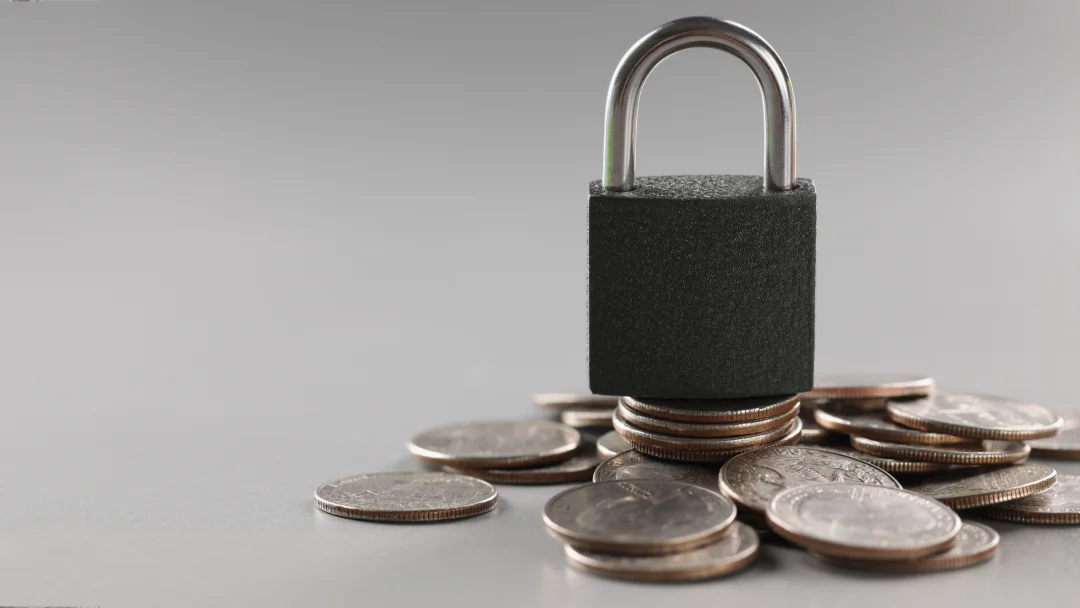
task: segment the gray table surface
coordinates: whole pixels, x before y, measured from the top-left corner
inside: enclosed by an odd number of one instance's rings
[[[1080,529],[1002,526],[1002,554],[989,564],[959,573],[895,578],[823,569],[800,551],[771,544],[751,570],[723,581],[691,586],[622,585],[573,572],[540,524],[540,507],[557,488],[505,488],[495,513],[449,525],[401,526],[358,523],[315,512],[310,495],[319,483],[353,473],[414,468],[403,444],[424,427],[458,421],[531,416],[531,393],[579,389],[585,385],[585,188],[599,174],[604,88],[620,55],[641,33],[669,18],[701,13],[733,18],[761,32],[785,58],[799,101],[799,175],[815,178],[819,193],[817,368],[822,371],[909,371],[931,373],[947,386],[1025,398],[1061,410],[1075,410],[1080,209],[1069,185],[1079,163],[1077,2],[707,2],[403,1],[380,3],[218,3],[204,8],[158,3],[6,3],[0,7],[0,465],[0,605],[203,606],[493,606],[818,605],[927,606],[1075,605]],[[665,63],[647,83],[640,118],[640,174],[761,171],[760,100],[750,73],[732,59],[694,50]]]

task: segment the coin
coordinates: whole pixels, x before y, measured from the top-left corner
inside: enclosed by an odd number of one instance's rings
[[[961,528],[961,521],[954,511],[936,501],[911,492],[887,487],[859,484],[835,484],[827,483],[791,488],[778,493],[769,504],[766,517],[773,530],[788,540],[818,553],[843,557],[867,559],[912,559],[932,554],[951,547]]]
[[[795,419],[778,428],[758,433],[736,437],[710,438],[684,437],[653,432],[642,429],[631,424],[621,416],[621,410],[616,409],[613,421],[616,429],[632,446],[645,445],[655,448],[686,451],[728,451],[758,446],[777,440],[790,432],[795,422]]]
[[[313,497],[316,507],[327,513],[346,518],[377,521],[410,522],[431,522],[465,518],[488,512],[495,507],[498,495],[496,489],[487,482],[466,476],[435,472],[390,472],[359,475],[327,483],[317,488]]]
[[[909,485],[906,489],[934,499],[954,509],[970,509],[1009,501],[1039,493],[1051,487],[1055,482],[1057,474],[1053,468],[1036,464],[1020,464],[1003,468],[987,469],[980,468],[952,471],[926,478],[914,485]]]
[[[1063,423],[1061,433],[1054,437],[1031,441],[1029,444],[1032,449],[1032,454],[1049,458],[1066,459],[1080,459],[1080,413],[1068,413],[1062,415]]]
[[[550,421],[498,421],[466,424],[434,428],[415,436],[408,445],[409,452],[419,459],[436,463],[469,468],[513,468],[538,466],[568,459],[579,447],[581,440],[580,432],[566,425]]]
[[[721,462],[738,454],[763,447],[768,447],[792,445],[798,442],[801,433],[802,421],[797,416],[792,422],[791,430],[781,438],[777,440],[762,446],[752,446],[739,449],[727,450],[717,450],[707,451],[658,448],[643,444],[636,444],[632,441],[629,442],[635,450],[657,458],[691,462]]]
[[[988,465],[1017,463],[1026,459],[1030,453],[1030,447],[1023,442],[1009,441],[986,441],[979,444],[947,445],[908,445],[874,440],[861,437],[851,437],[851,443],[854,448],[872,455],[905,460],[922,461],[961,465]]]
[[[785,396],[736,399],[702,400],[670,399],[642,399],[627,397],[620,399],[623,405],[644,415],[667,420],[700,423],[726,423],[757,420],[768,418],[782,414],[794,408],[799,403],[800,395],[785,395]]]
[[[954,545],[948,550],[925,557],[914,559],[886,560],[867,560],[846,558],[819,554],[814,555],[827,562],[840,567],[885,572],[922,572],[951,570],[971,566],[988,560],[997,553],[1000,540],[998,533],[990,527],[980,523],[964,521]]]
[[[798,413],[799,405],[779,415],[759,420],[729,423],[695,423],[676,421],[670,421],[640,414],[621,404],[617,409],[618,416],[628,423],[638,428],[663,434],[691,437],[719,438],[750,435],[780,428],[789,423]]]
[[[1071,525],[1080,524],[1080,476],[1059,474],[1056,483],[1044,492],[984,509],[981,513],[993,518],[1016,523],[1050,525]]]
[[[913,461],[874,456],[854,449],[849,446],[822,446],[821,449],[829,450],[867,462],[891,474],[916,474],[943,471],[954,469],[953,465],[941,463]]]
[[[802,418],[803,422],[803,426],[799,441],[799,445],[816,445],[821,446],[839,444],[846,444],[849,440],[847,435],[830,430],[822,427],[811,418]]]
[[[812,418],[815,411],[820,407],[829,404],[835,404],[843,406],[846,411],[857,412],[867,412],[884,411],[888,399],[879,397],[859,398],[840,398],[808,397],[804,394],[800,401],[801,407],[800,414]]]
[[[612,410],[618,403],[619,397],[615,396],[557,393],[535,394],[533,400],[534,406],[538,409],[557,412],[569,409],[575,410],[588,409],[601,409]]]
[[[608,428],[612,428],[612,410],[608,409],[595,409],[591,410],[565,410],[560,413],[560,419],[563,423],[576,428],[596,428],[601,427]]]
[[[948,444],[971,443],[973,439],[938,433],[921,431],[900,425],[886,417],[883,413],[852,411],[841,403],[830,403],[821,406],[814,412],[815,420],[822,426],[828,429],[849,435],[858,436],[885,441],[913,444]]]
[[[609,458],[625,451],[632,449],[632,446],[621,437],[617,431],[612,430],[601,436],[596,442],[597,451],[602,457]]]
[[[782,490],[803,485],[822,483],[857,483],[889,487],[898,489],[902,486],[888,473],[863,461],[826,450],[796,446],[786,447],[771,447],[754,450],[736,456],[727,461],[720,470],[719,483],[722,493],[735,501],[739,508],[763,514],[772,498]]]
[[[687,483],[668,480],[635,480],[602,482],[577,487],[557,494],[544,507],[543,518],[548,530],[556,537],[577,547],[594,551],[642,555],[672,553],[692,549],[711,542],[724,535],[735,518],[735,506],[731,501],[717,492]]]
[[[564,551],[569,563],[582,570],[616,579],[650,581],[688,581],[714,578],[740,570],[751,563],[757,556],[759,545],[758,535],[750,526],[736,521],[730,533],[716,541],[700,548],[678,553],[654,556],[630,556],[599,553],[566,545]]]
[[[539,467],[508,469],[478,469],[443,466],[445,471],[474,477],[496,483],[528,485],[554,484],[587,481],[591,479],[594,471],[603,460],[591,445],[583,448],[579,453],[564,461]]]
[[[933,392],[934,382],[931,377],[912,374],[851,373],[847,374],[819,375],[815,377],[813,389],[803,395],[808,398],[876,398],[927,395]]]
[[[1060,417],[1046,409],[1037,405],[1021,401],[999,397],[964,394],[938,394],[928,398],[899,402],[889,402],[886,411],[889,417],[900,424],[921,430],[979,439],[1018,441],[1051,437],[1059,432],[1063,423]]]
[[[715,469],[696,464],[661,460],[630,449],[606,460],[597,467],[593,475],[593,482],[636,479],[664,479],[691,483],[714,491],[718,489],[717,473]]]

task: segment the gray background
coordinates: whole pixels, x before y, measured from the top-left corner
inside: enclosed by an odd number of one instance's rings
[[[969,2],[439,1],[348,4],[6,4],[0,7],[0,442],[0,603],[127,606],[326,605],[714,605],[717,601],[763,605],[1005,605],[1030,596],[1068,602],[1080,559],[1078,531],[1003,526],[1003,552],[994,563],[957,574],[895,579],[822,570],[799,551],[771,546],[753,570],[722,582],[686,587],[616,584],[569,571],[540,524],[540,508],[554,488],[504,488],[502,505],[492,515],[450,525],[409,527],[357,523],[314,512],[309,494],[322,481],[353,473],[416,467],[405,455],[404,441],[426,426],[461,420],[529,416],[531,393],[584,387],[585,192],[599,175],[605,86],[621,54],[645,31],[672,17],[706,13],[744,22],[770,40],[788,64],[799,102],[799,175],[816,179],[819,194],[818,371],[926,370],[946,385],[1027,398],[1063,410],[1072,409],[1079,337],[1075,177],[1080,134],[1077,2]],[[761,100],[750,72],[729,56],[691,50],[664,64],[646,86],[641,108],[639,173],[761,172]]]

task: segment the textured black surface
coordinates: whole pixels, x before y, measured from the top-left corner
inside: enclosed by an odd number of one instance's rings
[[[637,178],[635,191],[623,193],[605,192],[599,182],[590,183],[588,297],[590,389],[595,393],[669,398],[724,398],[799,393],[813,387],[816,194],[812,180],[798,179],[796,190],[780,193],[763,191],[761,176],[663,176]]]

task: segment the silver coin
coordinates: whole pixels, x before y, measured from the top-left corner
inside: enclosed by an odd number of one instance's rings
[[[1046,491],[1024,498],[986,508],[982,513],[993,518],[1018,523],[1048,525],[1073,525],[1080,524],[1080,476],[1059,474],[1056,483]]]
[[[1036,464],[1021,464],[988,470],[982,468],[954,471],[924,478],[914,485],[910,485],[905,489],[934,499],[954,509],[970,509],[1009,501],[1039,493],[1051,487],[1055,482],[1057,474],[1053,468]]]
[[[938,433],[934,433],[912,429],[899,424],[887,418],[883,412],[867,412],[851,409],[843,403],[829,403],[818,408],[814,415],[816,422],[825,428],[841,433],[884,441],[914,444],[951,444],[972,443],[973,439]]]
[[[803,395],[808,398],[885,398],[931,394],[934,389],[934,381],[931,377],[914,374],[849,373],[843,374],[820,375],[815,377],[813,389]]]
[[[939,502],[911,492],[887,487],[859,484],[832,484],[828,483],[791,488],[778,493],[769,504],[766,515],[770,525],[779,535],[814,552],[842,557],[869,559],[913,559],[939,552],[952,546],[961,528],[961,521],[955,512]]]
[[[695,423],[676,421],[670,421],[641,414],[621,404],[616,409],[618,417],[635,427],[662,434],[686,437],[719,438],[745,436],[777,429],[790,423],[799,412],[798,404],[786,412],[775,416],[758,420],[727,423]]]
[[[848,436],[825,428],[816,423],[813,419],[804,417],[802,431],[800,435],[798,444],[812,446],[842,445],[848,443]]]
[[[596,469],[593,475],[593,482],[640,479],[655,479],[679,481],[694,484],[714,491],[718,489],[717,469],[697,464],[657,459],[631,449],[614,456],[601,463]]]
[[[597,451],[603,458],[609,458],[633,448],[617,431],[612,430],[601,436],[596,442]]]
[[[842,455],[832,451],[798,446],[784,447],[767,447],[743,453],[726,462],[720,470],[719,481],[721,491],[741,508],[763,515],[769,503],[779,492],[789,488],[820,483],[857,483],[896,488],[902,487],[893,477],[883,470],[861,460]]]
[[[590,410],[565,410],[561,412],[559,416],[562,423],[578,428],[612,428],[612,414],[613,410],[605,409],[594,409]]]
[[[500,421],[465,424],[434,428],[415,436],[408,445],[410,453],[423,460],[440,464],[470,468],[513,468],[538,466],[568,459],[579,447],[582,437],[577,430],[567,425],[551,421]]]
[[[554,536],[577,547],[594,551],[642,555],[672,553],[698,547],[713,541],[725,534],[735,518],[735,506],[731,501],[717,492],[684,482],[651,479],[601,482],[574,488],[555,495],[545,506],[543,516],[545,525]]]
[[[921,430],[977,439],[1020,441],[1050,437],[1059,433],[1063,423],[1060,417],[1044,408],[1027,402],[999,397],[954,393],[950,393],[909,401],[895,401],[889,403],[886,410],[889,417],[900,424]]]
[[[991,558],[997,552],[1000,541],[998,533],[986,525],[968,521],[964,521],[954,545],[948,550],[925,557],[914,559],[890,560],[869,560],[845,558],[823,555],[815,555],[825,561],[840,567],[885,572],[922,572],[952,570],[981,563]]]
[[[750,564],[757,556],[759,545],[758,535],[750,526],[736,521],[730,533],[716,541],[700,548],[678,553],[653,556],[631,556],[600,553],[577,548],[570,545],[565,545],[565,554],[571,565],[588,572],[617,579],[649,581],[685,581],[709,579],[735,572]]]
[[[851,444],[855,449],[874,455],[889,458],[959,465],[994,465],[1018,463],[1028,458],[1031,448],[1026,443],[1015,441],[986,441],[974,444],[938,445],[910,445],[872,440],[862,437],[851,437]]]
[[[620,403],[641,414],[655,418],[676,421],[704,423],[726,423],[756,420],[780,415],[792,409],[799,404],[800,394],[771,397],[759,397],[739,399],[701,400],[677,399],[646,399],[627,397],[621,398]]]
[[[427,522],[457,519],[478,515],[489,511],[495,507],[498,495],[496,489],[485,481],[465,476],[434,472],[391,472],[360,475],[331,482],[317,488],[314,495],[315,505],[321,510],[336,516],[372,521]]]
[[[1064,459],[1080,459],[1080,413],[1062,414],[1063,424],[1060,434],[1054,437],[1036,440],[1029,442],[1033,455],[1049,458]]]
[[[505,469],[478,469],[443,466],[445,471],[469,476],[496,483],[523,485],[536,485],[557,484],[586,481],[591,479],[596,468],[603,460],[591,444],[583,446],[579,453],[566,460],[553,464],[536,467]]]
[[[779,439],[791,432],[799,420],[794,419],[780,427],[749,435],[734,437],[708,438],[696,437],[685,437],[653,432],[635,426],[622,417],[621,410],[616,409],[613,419],[615,429],[633,446],[643,445],[654,448],[682,451],[725,451],[736,450],[763,445]]]
[[[618,403],[619,397],[615,396],[577,394],[567,393],[546,393],[534,395],[533,402],[535,407],[542,410],[559,412],[565,410],[600,409],[612,410]]]
[[[794,445],[798,443],[801,434],[802,424],[801,418],[797,417],[790,423],[788,432],[779,438],[766,444],[756,445],[751,445],[737,449],[705,450],[668,449],[656,447],[643,443],[636,443],[632,440],[628,440],[634,449],[652,457],[678,461],[708,463],[716,463],[723,462],[736,455],[763,447],[774,447]]]
[[[821,449],[832,451],[867,462],[891,474],[920,474],[950,470],[957,468],[953,465],[939,463],[904,460],[875,456],[856,450],[849,446],[821,446]]]

